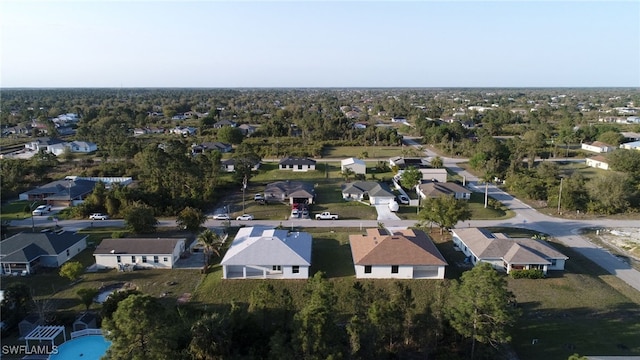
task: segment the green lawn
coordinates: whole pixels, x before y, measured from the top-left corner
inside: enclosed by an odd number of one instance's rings
[[[0,212],[0,220],[4,221],[17,220],[21,220],[26,219],[31,217],[31,211],[23,211],[33,203],[29,201],[16,201],[2,205]],[[39,203],[33,205],[34,210],[36,206],[41,204]]]

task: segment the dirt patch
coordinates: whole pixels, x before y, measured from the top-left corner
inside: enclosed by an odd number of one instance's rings
[[[614,228],[610,229],[606,228],[596,230],[595,237],[609,247],[613,248],[621,255],[628,258],[628,262],[632,263],[636,268],[640,266],[640,228]]]

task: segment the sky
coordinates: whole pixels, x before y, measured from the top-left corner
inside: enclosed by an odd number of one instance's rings
[[[203,87],[207,88],[258,87],[640,87],[640,1],[455,1],[215,1],[157,1],[152,0],[106,1],[64,1],[0,0],[0,87]]]

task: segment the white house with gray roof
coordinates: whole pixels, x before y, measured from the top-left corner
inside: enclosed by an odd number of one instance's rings
[[[384,183],[380,183],[373,181],[356,181],[354,182],[345,184],[342,188],[342,195],[345,200],[356,200],[358,201],[369,200],[370,205],[383,205],[388,204],[396,198],[389,187]]]
[[[223,269],[223,279],[242,279],[253,278],[276,279],[305,279],[309,277],[309,270],[311,263],[312,239],[311,234],[304,232],[292,232],[287,230],[256,226],[241,228],[237,234],[221,262]]]
[[[40,267],[57,268],[72,258],[85,249],[87,245],[86,240],[89,235],[73,233],[66,231],[61,231],[51,232],[22,232],[0,242],[0,261],[2,274],[30,274],[36,271]]]
[[[511,238],[501,233],[492,233],[486,230],[477,228],[452,229],[453,242],[467,257],[468,261],[474,265],[480,262],[486,262],[490,264],[496,269],[509,273],[513,270],[524,270],[535,269],[542,270],[545,275],[548,270],[564,270],[565,262],[568,257],[559,252],[546,242],[527,238]]]
[[[176,263],[180,258],[181,254],[185,252],[185,245],[186,239],[182,238],[122,238],[118,239],[104,239],[96,248],[93,254],[98,268],[115,268],[123,270],[129,267],[160,269],[170,269],[174,267]]]

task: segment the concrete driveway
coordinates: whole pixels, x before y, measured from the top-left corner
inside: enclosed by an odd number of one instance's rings
[[[400,219],[396,214],[391,211],[390,210],[388,204],[384,204],[386,205],[375,205],[376,210],[378,214],[377,220],[400,220]]]

